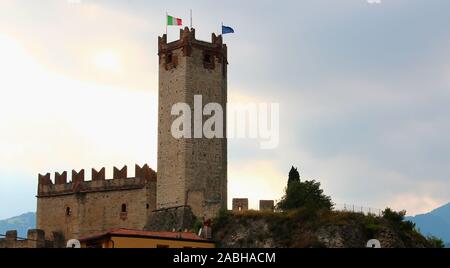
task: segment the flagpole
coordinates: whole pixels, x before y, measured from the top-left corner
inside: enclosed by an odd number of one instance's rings
[[[190,9],[190,26],[191,30],[193,26],[192,23],[192,9]]]
[[[166,10],[166,19],[165,17],[166,25],[166,37],[167,39],[168,31],[168,14]]]

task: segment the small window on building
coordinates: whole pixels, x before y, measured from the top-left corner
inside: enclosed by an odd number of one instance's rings
[[[67,207],[66,210],[66,216],[71,216],[72,212],[70,207]]]
[[[166,63],[169,64],[173,62],[173,57],[172,53],[168,53],[166,56]]]
[[[122,204],[121,208],[121,212],[124,213],[128,212],[127,211],[127,205],[126,204]]]
[[[146,209],[149,209],[150,207],[150,205],[148,204],[146,204]]]
[[[212,56],[209,54],[204,54],[204,60],[203,58],[204,63],[208,64],[212,64],[213,63],[212,60]]]
[[[206,69],[214,69],[214,55],[208,52],[204,52],[203,57],[203,64]]]

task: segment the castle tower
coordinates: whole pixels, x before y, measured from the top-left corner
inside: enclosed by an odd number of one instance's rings
[[[171,114],[172,106],[177,103],[185,103],[189,105],[192,111],[191,115],[192,129],[194,128],[194,95],[202,95],[203,106],[209,103],[217,103],[221,105],[225,116],[227,99],[227,46],[223,44],[222,37],[212,34],[212,42],[199,41],[195,39],[195,29],[186,28],[180,30],[180,39],[173,42],[167,43],[167,36],[163,35],[158,41],[159,69],[159,101],[158,156],[157,209],[162,209],[178,207],[190,207],[195,216],[204,220],[213,218],[221,208],[227,208],[227,138],[219,138],[207,139],[202,134],[202,138],[194,138],[193,130],[191,138],[175,139],[171,133],[171,125],[178,116]],[[204,123],[210,116],[203,116]],[[226,121],[224,116],[224,137]]]

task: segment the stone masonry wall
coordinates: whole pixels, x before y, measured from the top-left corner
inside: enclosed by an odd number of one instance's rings
[[[185,166],[185,153],[184,155],[185,141],[182,139],[175,139],[171,134],[171,125],[176,116],[171,116],[171,110],[174,103],[185,102],[186,96],[185,80],[186,78],[186,57],[182,57],[182,48],[172,50],[172,56],[177,58],[177,65],[167,71],[164,66],[166,59],[164,55],[160,61],[159,82],[159,106],[158,137],[158,173],[159,179],[157,185],[157,209],[181,206],[185,205],[185,197],[186,187],[184,178]]]
[[[45,235],[44,231],[40,230],[32,229],[34,230],[29,230],[27,234],[27,238],[23,239],[18,239],[17,235],[17,231],[8,231],[5,238],[0,238],[0,248],[36,248],[57,247],[61,247],[62,245],[61,243],[57,244],[54,244],[53,241],[45,241]]]
[[[71,182],[55,180],[58,184],[49,181],[49,174],[40,178],[37,207],[37,228],[44,230],[49,240],[53,239],[52,233],[57,232],[62,234],[66,240],[71,239],[77,239],[111,229],[120,228],[143,229],[151,213],[156,207],[156,173],[147,166],[143,168],[136,166],[136,178],[127,178],[126,169],[119,170],[115,169],[115,179],[105,181],[104,176],[96,177],[91,181],[84,181],[84,177],[79,178],[73,177]],[[125,212],[122,211],[124,206],[125,204]]]
[[[233,198],[232,203],[232,211],[238,212],[241,211],[247,211],[249,208],[249,202],[248,198]]]
[[[224,119],[224,136],[226,132],[226,119],[227,85],[226,81],[227,59],[226,46],[222,44],[222,38],[213,34],[211,43],[195,40],[195,29],[186,29],[180,31],[180,40],[167,44],[166,35],[159,39],[159,55],[160,59],[159,90],[158,166],[157,208],[161,209],[180,206],[189,206],[197,217],[204,220],[213,218],[221,208],[226,208],[227,192],[227,138],[216,139],[199,138],[183,139],[175,139],[171,134],[171,125],[178,116],[171,116],[172,105],[179,102],[186,103],[191,107],[191,125],[194,129],[194,95],[202,95],[203,106],[212,102],[222,104]],[[208,117],[203,116],[203,124]],[[210,58],[210,62],[205,61],[206,57]]]

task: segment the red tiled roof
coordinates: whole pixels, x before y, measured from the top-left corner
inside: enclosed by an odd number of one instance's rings
[[[117,229],[95,235],[87,237],[80,239],[80,241],[86,241],[98,239],[107,236],[127,236],[147,238],[172,239],[183,240],[193,240],[201,242],[209,242],[209,241],[193,233],[187,232],[162,232],[148,231],[138,230],[126,229],[120,228],[122,229]]]

